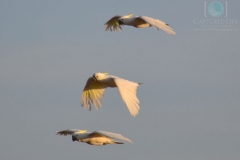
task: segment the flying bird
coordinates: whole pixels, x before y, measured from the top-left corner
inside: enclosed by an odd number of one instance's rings
[[[120,135],[120,134],[103,131],[96,131],[89,133],[91,132],[87,132],[87,130],[69,129],[66,130],[58,131],[56,135],[62,135],[66,136],[68,135],[72,135],[72,139],[73,143],[75,141],[82,142],[86,143],[90,145],[100,146],[110,144],[123,144],[123,142],[117,141],[116,142],[116,138],[118,140],[126,141],[131,143],[133,142],[129,139]]]
[[[91,104],[93,103],[96,109],[98,109],[102,106],[102,102],[101,99],[104,95],[104,92],[107,87],[117,87],[121,96],[123,100],[126,104],[129,110],[131,115],[135,116],[139,113],[138,112],[140,109],[139,105],[139,101],[136,95],[137,87],[142,83],[138,83],[126,80],[115,76],[109,75],[107,74],[109,73],[96,73],[92,75],[94,76],[88,79],[82,94],[81,99],[81,104],[86,110],[86,108],[90,110],[91,110]]]
[[[121,16],[117,15],[113,17],[108,21],[105,24],[106,31],[108,30],[116,32],[117,31],[121,31],[122,29],[121,25],[127,25],[132,26],[138,28],[154,27],[158,30],[161,29],[168,33],[168,34],[172,34],[174,35],[176,34],[170,26],[169,28],[169,24],[167,24],[157,19],[152,18],[145,16],[134,16],[133,18],[133,14],[128,14],[130,15]]]

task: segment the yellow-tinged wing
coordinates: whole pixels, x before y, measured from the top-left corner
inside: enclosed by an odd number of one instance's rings
[[[139,103],[140,103],[136,95],[137,89],[137,88],[141,83],[132,82],[124,79],[119,78],[115,78],[114,80],[116,85],[117,85],[119,92],[123,100],[126,104],[131,114],[131,115],[135,116],[137,115],[139,110],[140,110]]]
[[[86,109],[91,110],[91,104],[93,103],[96,109],[97,109],[102,106],[101,98],[105,95],[104,94],[105,89],[107,86],[97,81],[95,81],[90,77],[87,82],[82,94],[81,101],[81,105]]]
[[[133,16],[133,14],[127,14],[129,15],[121,16],[117,15],[113,17],[108,21],[105,23],[105,27],[106,31],[108,30],[116,32],[117,31],[121,31],[122,29],[121,25],[118,23],[118,19],[121,17],[122,18],[129,18]]]
[[[113,17],[111,19],[105,23],[105,28],[107,32],[107,30],[114,31],[115,32],[119,30],[120,32],[122,29],[118,22],[119,17],[122,17],[117,15]]]

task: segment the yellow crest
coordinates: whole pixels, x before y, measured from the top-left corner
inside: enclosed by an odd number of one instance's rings
[[[81,130],[78,132],[76,132],[80,134],[83,133],[87,132],[87,130]]]
[[[126,16],[131,17],[133,16],[133,14],[129,14]]]
[[[108,73],[109,72],[104,72],[102,73],[107,75]]]
[[[125,15],[120,18],[129,18],[133,16],[133,14],[127,14],[129,15]]]

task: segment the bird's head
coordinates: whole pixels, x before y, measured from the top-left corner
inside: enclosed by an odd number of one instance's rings
[[[78,131],[73,133],[72,136],[72,141],[74,142],[75,141],[79,141],[78,138],[79,135],[82,134],[86,133],[88,131],[86,130],[80,130]]]
[[[106,78],[106,75],[109,73],[106,72],[104,73],[97,73],[93,74],[92,80],[93,79],[94,81],[98,81]]]
[[[119,26],[120,25],[124,25],[124,21],[123,23],[124,19],[123,18],[119,18],[118,21]]]
[[[119,17],[118,21],[119,25],[124,25],[126,20],[131,17],[133,16],[133,14],[129,14],[124,16]]]

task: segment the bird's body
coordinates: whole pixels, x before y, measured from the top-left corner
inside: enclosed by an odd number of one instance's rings
[[[114,32],[119,30],[120,32],[122,29],[121,25],[125,25],[132,26],[138,28],[144,28],[153,26],[154,27],[157,29],[161,29],[168,33],[169,34],[176,34],[170,26],[169,28],[169,25],[161,21],[160,20],[145,16],[137,16],[133,17],[133,14],[129,14],[129,15],[122,16],[118,16],[118,15],[113,17],[107,22],[105,23],[106,29],[107,30],[114,31]]]
[[[83,142],[91,145],[102,146],[100,145],[115,144],[124,144],[121,142],[115,141],[109,138],[105,137],[97,137],[89,138],[85,137],[87,138],[78,139],[79,142]]]
[[[123,100],[126,104],[130,112],[133,116],[137,115],[140,108],[139,105],[139,101],[136,95],[137,87],[138,87],[140,83],[138,83],[130,81],[114,76],[109,75],[106,73],[96,73],[93,75],[94,76],[89,78],[83,91],[81,99],[81,105],[86,108],[90,110],[91,110],[91,104],[93,103],[96,109],[97,109],[102,106],[101,98],[104,96],[104,92],[107,87],[113,87],[111,88],[117,87],[121,96]]]
[[[129,18],[125,18],[123,21],[125,22],[122,24],[132,26],[138,28],[146,28],[152,26],[150,24],[145,22],[145,21],[141,19],[137,19],[137,17],[133,17]]]
[[[110,144],[123,144],[123,142],[118,141],[114,140],[117,139],[125,141],[132,143],[133,142],[129,139],[119,134],[104,131],[100,131],[88,132],[85,130],[70,129],[66,130],[63,130],[56,133],[60,135],[66,135],[64,136],[71,135],[72,135],[72,139],[73,143],[75,141],[86,143],[91,145],[100,146]]]
[[[104,84],[108,87],[114,88],[117,87],[117,86],[114,80],[115,78],[119,78],[120,77],[106,75],[104,79],[99,79],[98,81]]]

